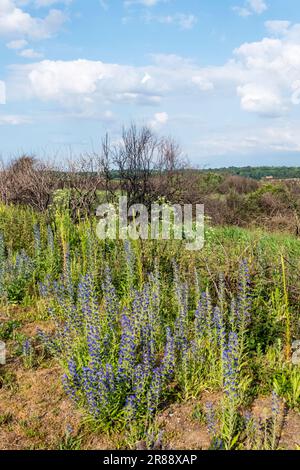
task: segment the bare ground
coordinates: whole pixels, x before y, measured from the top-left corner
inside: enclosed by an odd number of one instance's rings
[[[65,448],[66,430],[71,427],[75,436],[81,436],[80,448],[105,450],[123,447],[121,436],[110,436],[87,431],[82,425],[83,415],[71,402],[66,396],[61,385],[62,369],[53,361],[42,363],[37,369],[26,369],[19,358],[12,357],[9,344],[8,364],[0,370],[2,378],[0,385],[0,449],[7,450],[36,449],[54,449]],[[208,401],[216,405],[220,402],[221,394],[205,392],[199,401],[192,400],[182,404],[175,404],[164,410],[157,418],[157,424],[164,432],[164,441],[169,449],[188,450],[207,450],[210,445],[210,439],[206,426],[196,411],[203,408]],[[280,449],[300,449],[300,414],[295,411],[289,411],[284,415],[279,445]],[[260,397],[253,403],[252,410],[253,415],[264,420],[271,415],[272,403],[270,397]],[[36,332],[37,328],[52,329],[50,324],[42,321],[32,322],[27,320],[20,328],[21,332],[32,337]]]

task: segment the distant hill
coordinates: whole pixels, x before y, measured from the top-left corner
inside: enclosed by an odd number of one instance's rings
[[[284,167],[286,166],[278,167],[267,166],[255,167],[248,166],[246,167],[234,167],[211,169],[205,169],[204,171],[217,173],[238,175],[255,179],[259,180],[268,176],[272,176],[277,179],[281,179],[300,178],[300,167]]]

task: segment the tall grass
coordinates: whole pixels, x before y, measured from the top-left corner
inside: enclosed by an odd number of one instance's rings
[[[0,206],[0,296],[3,305],[17,304],[37,306],[43,318],[51,320],[56,326],[54,334],[39,331],[39,340],[60,362],[64,370],[63,385],[71,400],[86,412],[86,419],[94,426],[108,432],[118,429],[127,433],[128,443],[143,438],[156,427],[156,415],[171,403],[201,398],[204,391],[219,392],[221,397],[218,407],[207,404],[207,425],[210,431],[213,448],[276,448],[278,444],[278,406],[263,431],[245,411],[259,394],[273,394],[274,400],[283,400],[287,407],[300,407],[299,380],[299,367],[290,365],[290,350],[292,339],[300,336],[300,326],[297,320],[297,308],[300,296],[299,288],[300,244],[296,238],[230,227],[206,228],[206,245],[200,252],[187,252],[180,241],[124,241],[99,240],[96,235],[96,219],[85,219],[74,225],[66,211],[58,210],[48,214],[37,214],[26,208]],[[31,354],[24,354],[26,364],[31,364]]]

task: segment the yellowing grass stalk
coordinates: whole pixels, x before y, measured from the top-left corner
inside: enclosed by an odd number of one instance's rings
[[[285,317],[286,324],[285,337],[285,356],[287,361],[289,361],[291,357],[291,318],[289,304],[288,293],[287,289],[286,272],[285,264],[283,255],[281,255],[282,274],[283,286],[284,301]]]

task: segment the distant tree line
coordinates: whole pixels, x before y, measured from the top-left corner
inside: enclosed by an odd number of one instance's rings
[[[68,211],[74,221],[95,214],[98,204],[105,201],[118,203],[118,197],[122,194],[127,196],[129,204],[142,203],[149,207],[152,203],[164,200],[172,204],[204,204],[206,214],[214,225],[263,226],[273,230],[285,230],[300,235],[300,183],[288,180],[300,177],[300,167],[234,167],[210,170],[199,170],[191,167],[178,144],[171,138],[159,137],[148,127],[139,128],[133,124],[123,130],[121,137],[117,142],[111,140],[108,134],[104,138],[98,152],[82,155],[59,166],[50,161],[41,160],[33,156],[24,155],[5,164],[0,169],[0,201],[5,204],[25,205],[42,212],[58,208]],[[263,180],[267,176],[273,176],[274,180]]]
[[[253,167],[249,166],[243,167],[236,167],[232,166],[232,167],[214,169],[204,170],[204,171],[235,175],[254,179],[259,180],[269,176],[273,176],[274,178],[279,179],[300,178],[300,167],[291,167],[281,166],[277,167],[269,166],[265,166]]]

